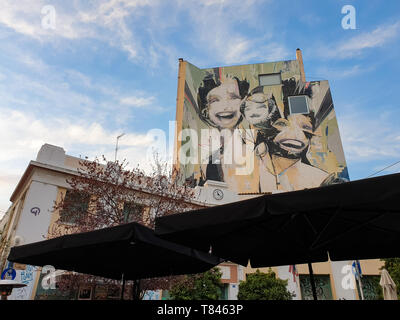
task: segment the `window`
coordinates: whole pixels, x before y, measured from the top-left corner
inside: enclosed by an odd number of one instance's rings
[[[86,215],[89,207],[90,195],[86,193],[72,190],[67,190],[64,200],[64,209],[60,213],[60,221],[63,223],[69,223],[73,224],[77,222],[82,215]]]
[[[79,288],[78,299],[79,300],[91,300],[92,296],[92,288],[89,286],[84,286]]]
[[[259,85],[262,86],[281,85],[281,74],[279,73],[274,73],[276,74],[271,74],[259,75]]]
[[[161,300],[171,300],[171,297],[168,290],[162,290],[162,293]]]
[[[379,284],[380,276],[363,275],[361,279],[362,287],[363,294],[364,300],[377,300],[382,299],[383,295],[382,291],[382,287]],[[360,287],[360,283],[358,279],[357,282],[357,290],[360,301],[361,300]]]
[[[107,288],[107,298],[110,299],[119,299],[121,298],[121,294],[120,287],[116,286],[111,286]]]
[[[64,275],[57,275],[55,279],[57,281],[55,284],[55,289],[51,289],[51,285],[48,289],[46,286],[38,285],[34,299],[37,300],[72,300],[76,299],[77,291],[71,288],[67,287],[63,290],[59,289],[59,281],[64,281],[63,279]],[[44,280],[50,286],[49,279],[44,278],[49,275],[46,273],[39,273],[39,279],[38,283],[42,284]],[[67,282],[70,280],[66,280]]]
[[[308,97],[306,96],[291,96],[289,97],[288,98],[289,104],[290,114],[305,114],[309,113],[308,101]]]
[[[124,219],[125,222],[131,222],[138,221],[143,219],[143,215],[145,210],[145,206],[137,203],[131,202],[125,202],[124,205],[123,209]]]
[[[229,285],[228,283],[224,283],[222,286],[219,298],[217,299],[222,300],[228,300],[229,298]]]
[[[106,300],[107,298],[107,286],[103,285],[96,285],[95,290],[95,300]]]
[[[333,300],[332,292],[331,288],[330,277],[329,275],[314,275],[316,290],[318,300]],[[302,300],[313,300],[313,296],[311,284],[309,275],[308,274],[299,276],[300,280],[300,285]]]

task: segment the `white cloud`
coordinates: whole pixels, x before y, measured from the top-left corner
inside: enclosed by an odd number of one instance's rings
[[[104,0],[93,2],[82,1],[64,2],[58,1],[51,5],[54,7],[56,14],[56,24],[55,29],[43,28],[41,22],[45,15],[41,13],[42,8],[49,3],[43,0],[38,0],[33,2],[29,0],[3,0],[0,12],[0,23],[16,32],[33,38],[43,42],[52,41],[56,38],[74,39],[91,38],[99,39],[119,48],[127,52],[130,58],[137,59],[145,57],[141,47],[141,43],[129,27],[126,20],[135,16],[139,8],[149,7],[159,4],[158,0],[118,0],[108,1]]]
[[[0,164],[0,209],[5,210],[9,205],[8,199],[30,160],[34,160],[41,146],[46,143],[63,147],[69,155],[80,156],[87,156],[91,159],[104,154],[108,160],[114,160],[116,137],[122,132],[107,129],[95,122],[87,123],[83,121],[79,123],[69,119],[45,118],[28,114],[10,109],[2,108],[0,112],[1,116],[0,121]],[[150,135],[131,132],[127,132],[119,141],[118,159],[126,158],[132,167],[138,164],[144,169],[149,169],[147,156],[149,148],[155,140]]]
[[[335,44],[325,45],[319,48],[318,51],[319,55],[326,58],[344,59],[361,55],[366,49],[381,47],[385,45],[398,36],[400,29],[400,21],[389,25],[383,25],[379,26],[370,32],[364,32]]]
[[[68,119],[63,119],[48,117],[36,117],[22,112],[9,109],[0,109],[2,116],[0,119],[0,126],[2,135],[8,138],[0,140],[0,147],[3,151],[0,155],[0,161],[16,159],[22,155],[26,156],[33,151],[37,151],[43,143],[47,143],[64,146],[77,145],[88,145],[92,146],[99,145],[115,145],[115,137],[121,133],[118,131],[111,131],[106,129],[98,123],[94,122],[89,123],[83,119],[80,124]],[[124,135],[123,144],[133,146],[146,146],[151,142],[146,134],[132,134]]]
[[[44,5],[44,1],[37,1],[34,3],[28,0],[17,1],[19,2],[14,1],[4,0],[2,3],[2,8],[0,11],[0,22],[4,25],[16,31],[16,32],[31,36],[36,38],[40,29],[40,23],[34,24],[36,23],[32,23],[33,18],[36,14],[36,18],[40,18],[40,11]],[[41,19],[37,19],[38,23]]]
[[[327,79],[334,80],[343,79],[352,77],[367,73],[375,70],[377,66],[373,65],[369,66],[370,67],[366,67],[359,65],[352,65],[354,66],[350,66],[347,68],[333,68],[325,67],[325,66],[317,68],[315,72],[318,77],[314,75],[313,78],[316,77],[322,79]],[[313,74],[314,72],[310,72]]]
[[[0,142],[0,163],[22,159],[29,161],[44,143],[48,143],[61,146],[67,148],[72,148],[76,149],[80,147],[82,153],[87,152],[92,153],[96,146],[103,147],[107,146],[112,150],[115,143],[115,137],[120,133],[107,130],[97,123],[77,124],[69,121],[65,119],[61,120],[52,118],[42,120],[24,113],[17,111],[1,109],[1,114],[5,115],[0,119],[1,135],[8,137]],[[145,135],[131,134],[127,134],[124,138],[124,143],[131,146],[144,146],[149,142]]]
[[[346,159],[355,163],[369,161],[386,159],[390,162],[400,159],[400,140],[396,138],[399,136],[399,128],[395,119],[399,117],[394,113],[378,114],[380,113],[365,113],[365,109],[355,111],[353,106],[344,106],[343,110],[346,110],[345,115],[338,120],[343,147],[346,155]]]
[[[12,174],[8,173],[3,170],[1,170],[0,177],[0,220],[2,216],[6,211],[11,204],[9,200],[13,190],[17,184],[20,178],[20,175],[16,174]]]
[[[379,47],[383,45],[392,39],[396,37],[400,28],[400,22],[393,23],[395,24],[384,26],[380,26],[371,32],[367,33],[363,33],[350,39],[350,40],[343,43],[338,47],[338,51],[343,55],[351,55],[358,54],[364,49],[368,48]]]
[[[76,70],[48,65],[42,60],[36,56],[10,45],[4,47],[5,52],[13,53],[13,62],[23,68],[10,69],[0,66],[0,108],[10,108],[22,110],[29,110],[46,114],[52,114],[60,117],[73,116],[79,119],[88,119],[102,123],[114,124],[123,127],[137,115],[137,108],[145,109],[152,113],[159,113],[167,110],[164,106],[160,106],[156,97],[143,90],[134,90],[133,95],[131,90],[120,88],[118,84],[111,79],[95,79],[89,75]]]
[[[17,32],[31,37],[41,41],[47,41],[53,39],[54,36],[70,39],[78,39],[78,38],[94,36],[96,34],[84,25],[80,24],[74,15],[69,13],[63,6],[57,4],[53,5],[56,15],[55,14],[56,27],[55,29],[42,27],[42,21],[47,15],[42,13],[42,9],[47,5],[49,5],[48,1],[40,0],[33,1],[27,0],[20,0],[16,1],[12,0],[2,0],[2,7],[0,11],[0,23]]]
[[[134,103],[138,106],[147,107],[149,103],[157,104],[157,99],[144,91],[130,92],[130,95],[111,80],[97,79],[76,70],[49,65],[28,51],[10,44],[2,46],[4,52],[13,54],[9,57],[17,68],[10,68],[4,65],[0,67],[0,209],[5,211],[9,204],[9,197],[30,160],[34,159],[41,146],[46,143],[62,146],[70,155],[95,157],[104,154],[109,159],[114,159],[116,137],[124,130],[126,134],[119,142],[118,159],[127,158],[132,165],[141,164],[147,167],[146,152],[153,139],[145,134],[133,133],[126,126],[128,120],[133,117],[132,106],[120,103],[121,96],[126,98],[125,103]],[[148,111],[156,111],[163,108],[156,105]]]
[[[120,103],[124,105],[128,105],[133,107],[137,107],[141,108],[142,107],[146,107],[151,105],[154,104],[154,103],[156,99],[155,97],[146,97],[128,96],[130,97],[125,97],[120,99]]]
[[[179,53],[167,39],[171,31],[182,27],[179,23],[179,15],[189,17],[190,25],[185,28],[185,33],[181,33],[186,41],[192,41],[196,49],[202,48],[202,55],[213,56],[215,61],[227,64],[234,64],[246,62],[252,59],[270,59],[275,60],[285,58],[288,54],[288,50],[282,45],[269,40],[273,34],[272,28],[265,27],[261,36],[250,36],[241,30],[238,26],[254,27],[256,30],[261,22],[265,23],[267,16],[261,15],[258,9],[260,0],[250,0],[246,1],[234,0],[227,1],[221,0],[209,0],[205,1],[181,0],[167,3],[160,0],[104,0],[94,1],[78,0],[71,2],[56,1],[53,5],[56,10],[57,23],[55,30],[47,30],[41,27],[41,8],[48,3],[43,0],[37,1],[33,4],[28,0],[15,1],[11,0],[4,0],[5,2],[0,13],[0,23],[17,32],[43,42],[59,39],[69,39],[73,40],[85,38],[96,39],[124,51],[131,60],[136,63],[146,62],[150,67],[155,68],[159,66],[161,62],[167,60],[169,65],[175,65]]]
[[[232,42],[228,44],[222,44],[223,42],[216,44],[216,50],[222,62],[226,64],[235,64],[242,63],[253,60],[271,61],[284,60],[289,54],[288,50],[283,46],[273,42],[272,41],[265,46],[263,39],[250,40],[239,36],[232,39]]]
[[[192,30],[191,43],[205,56],[212,57],[212,60],[224,64],[235,64],[246,63],[252,60],[281,60],[286,58],[289,53],[285,46],[272,40],[274,34],[273,27],[273,20],[263,28],[262,32],[255,34],[248,34],[247,28],[251,28],[258,29],[268,21],[268,13],[260,15],[259,9],[259,0],[241,1],[236,0],[228,1],[211,0],[206,2],[190,1],[181,3],[187,13],[190,17],[190,22]]]

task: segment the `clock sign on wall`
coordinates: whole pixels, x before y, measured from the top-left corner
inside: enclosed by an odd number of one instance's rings
[[[224,196],[224,194],[222,190],[220,189],[214,189],[213,194],[214,199],[217,200],[222,200]]]

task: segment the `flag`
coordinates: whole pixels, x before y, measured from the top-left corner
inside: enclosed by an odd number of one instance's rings
[[[353,260],[352,266],[353,272],[356,278],[356,279],[360,279],[362,277],[362,273],[360,264],[359,260],[355,260],[354,262]]]
[[[293,274],[293,281],[296,282],[296,277],[298,276],[298,272],[296,266],[294,265],[289,265],[289,272]]]

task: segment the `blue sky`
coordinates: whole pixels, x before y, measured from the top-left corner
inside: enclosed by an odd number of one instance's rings
[[[74,0],[69,1],[41,0],[1,0],[0,17],[0,215],[10,204],[9,197],[30,160],[35,159],[41,144],[50,143],[63,147],[69,155],[94,157],[104,154],[110,159],[114,157],[115,137],[123,132],[127,134],[120,140],[120,158],[125,157],[133,164],[143,164],[145,147],[150,143],[146,133],[153,127],[168,131],[168,121],[175,119],[175,111],[178,58],[183,58],[201,68],[294,59],[296,47],[302,48],[307,80],[329,79],[350,176],[352,180],[364,178],[400,159],[400,106],[397,94],[400,89],[398,79],[400,72],[400,1],[305,0],[301,1],[276,0],[170,0]],[[343,5],[353,5],[356,10],[356,30],[342,29]],[[56,14],[55,28],[43,28],[42,19],[47,15],[41,11],[47,5],[53,6]],[[382,173],[400,172],[400,164]]]

